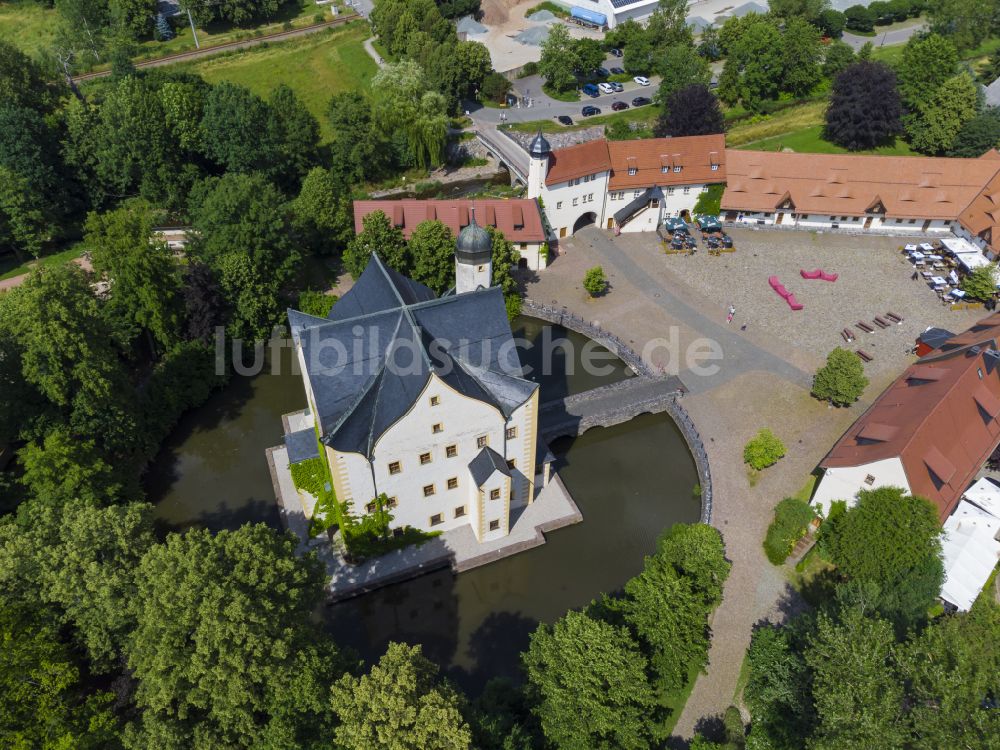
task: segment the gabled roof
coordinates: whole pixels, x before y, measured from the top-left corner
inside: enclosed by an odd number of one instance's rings
[[[956,220],[1000,170],[1000,163],[992,158],[967,159],[959,158],[879,156],[843,154],[817,154],[727,149],[725,158],[729,184],[723,195],[721,206],[723,210],[772,212],[781,204],[780,196],[787,192],[799,213],[862,216],[878,205],[883,207],[887,218]]]
[[[995,251],[1000,251],[1000,170],[995,174],[961,212],[958,218],[962,226],[971,234],[984,240]],[[992,148],[977,160],[987,164],[997,165],[1000,161],[1000,152]]]
[[[608,141],[608,146],[612,172],[609,189],[614,190],[632,189],[642,187],[720,183],[725,181],[725,139],[723,134],[712,135],[617,141]],[[636,175],[629,175],[629,167],[635,167]],[[674,172],[674,167],[681,167],[681,172]],[[713,163],[718,168],[712,171]]]
[[[912,494],[926,497],[936,504],[942,519],[948,516],[972,479],[1000,441],[1000,314],[994,314],[930,352],[905,371],[846,432],[820,464],[824,468],[860,466],[897,456],[901,460]]]
[[[481,226],[491,226],[502,232],[507,240],[517,243],[525,242],[534,243],[546,241],[539,205],[536,200],[528,199],[447,200],[357,200],[353,202],[355,233],[361,233],[363,218],[376,211],[382,211],[408,240],[417,225],[428,220],[438,220],[447,226],[455,237],[470,223],[470,209],[474,208],[477,223]]]
[[[552,151],[549,156],[548,169],[545,182],[550,186],[573,179],[602,172],[608,171],[611,165],[607,142],[604,138],[583,143]]]
[[[477,487],[482,487],[494,472],[499,472],[509,477],[510,471],[504,459],[494,450],[487,446],[478,453],[469,464],[470,473]]]
[[[413,405],[433,373],[459,393],[492,405],[507,417],[533,394],[538,385],[523,378],[519,358],[512,337],[501,290],[497,287],[435,299],[431,290],[389,269],[375,254],[355,286],[336,303],[326,320],[291,310],[288,315],[294,339],[300,344],[322,439],[338,451],[362,453],[370,458],[378,439]]]

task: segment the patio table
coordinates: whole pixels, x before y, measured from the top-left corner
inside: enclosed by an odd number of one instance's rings
[[[934,276],[929,280],[936,285],[943,286],[947,284],[947,280],[939,276]]]
[[[934,275],[932,271],[924,271],[920,274],[924,277],[929,279]]]
[[[925,256],[924,254],[918,251],[911,252],[911,259],[918,261],[924,260]]]
[[[934,246],[928,243],[921,243],[919,246],[920,250],[927,252],[931,252],[934,250]]]
[[[918,250],[917,245],[913,244],[906,244],[903,249],[907,252],[914,252]]]

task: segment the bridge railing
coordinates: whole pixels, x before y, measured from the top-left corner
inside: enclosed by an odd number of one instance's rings
[[[653,378],[658,375],[629,345],[616,335],[604,329],[598,324],[584,319],[568,311],[565,307],[559,308],[538,303],[530,299],[524,299],[522,305],[524,314],[562,326],[595,340],[617,356],[636,374]]]

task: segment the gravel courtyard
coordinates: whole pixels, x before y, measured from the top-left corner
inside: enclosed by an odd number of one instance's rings
[[[959,332],[984,315],[984,310],[954,311],[945,306],[923,280],[911,280],[912,267],[899,250],[907,240],[899,237],[860,236],[792,231],[736,229],[730,232],[738,252],[711,257],[702,243],[694,256],[664,256],[654,234],[624,234],[614,240],[632,255],[658,255],[668,279],[673,280],[718,309],[723,317],[728,304],[736,306],[735,329],[744,324],[755,338],[763,334],[822,358],[835,346],[866,350],[875,359],[865,367],[870,377],[895,376],[913,358],[908,353],[920,332],[932,325]],[[794,312],[767,284],[770,276],[775,274],[805,307]],[[819,268],[839,275],[837,282],[803,279],[798,271]],[[884,317],[889,310],[905,318],[903,324],[880,330],[872,321],[876,315]],[[839,331],[850,327],[857,340],[845,345]],[[865,334],[855,327],[856,321],[865,321],[876,331]]]

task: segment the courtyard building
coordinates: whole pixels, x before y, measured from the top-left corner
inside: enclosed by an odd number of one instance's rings
[[[542,201],[549,224],[557,238],[566,237],[585,226],[594,225],[623,232],[655,231],[669,216],[689,218],[699,197],[710,185],[726,181],[726,155],[724,135],[613,141],[599,139],[564,148],[553,150],[540,131],[529,147],[528,196]]]
[[[886,486],[902,487],[909,493],[927,498],[937,507],[941,521],[949,517],[974,478],[1000,442],[1000,314],[994,314],[946,341],[917,361],[887,388],[843,436],[820,463],[823,474],[812,501],[826,514],[835,499],[854,504],[858,491]]]
[[[843,230],[892,234],[954,234],[974,242],[980,249],[995,253],[993,228],[1000,224],[1000,153],[992,149],[978,159],[793,153],[728,149],[726,153],[727,183],[720,206],[727,222],[754,226],[819,230]]]
[[[374,254],[355,286],[334,305],[327,319],[289,310],[289,318],[308,403],[308,427],[286,437],[292,463],[311,454],[292,447],[318,438],[332,475],[330,479],[339,502],[350,502],[355,515],[374,511],[377,497],[386,497],[394,529],[408,526],[425,531],[449,531],[468,524],[480,544],[507,536],[512,523],[512,511],[531,503],[535,494],[538,417],[538,385],[524,378],[500,288],[491,286],[491,240],[471,210],[468,223],[459,233],[456,245],[456,289],[439,298],[427,287],[396,273]]]
[[[469,224],[474,209],[480,226],[490,226],[499,231],[519,250],[522,266],[535,270],[545,267],[547,255],[547,237],[540,208],[536,200],[524,199],[427,200],[408,199],[404,200],[357,200],[353,202],[355,233],[361,233],[363,218],[376,211],[382,211],[394,226],[401,230],[408,241],[416,227],[424,221],[441,221],[456,236]]]

